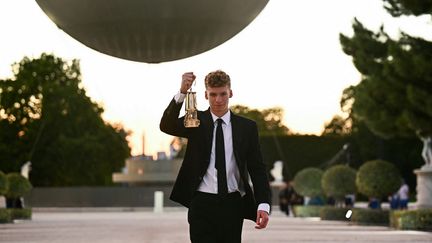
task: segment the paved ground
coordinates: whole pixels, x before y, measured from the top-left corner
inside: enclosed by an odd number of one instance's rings
[[[74,211],[35,211],[31,221],[19,221],[13,224],[0,224],[0,243],[14,242],[43,243],[85,243],[121,243],[125,242],[130,243],[188,243],[188,226],[186,220],[186,213],[184,209],[175,208],[163,213],[154,213],[148,210],[129,211],[107,210],[94,211],[88,210]],[[268,243],[287,242],[374,242],[389,242],[393,243],[406,242],[432,242],[432,232],[410,231],[398,231],[385,227],[349,225],[349,223],[287,217],[278,212],[274,212],[271,217],[270,225],[264,230],[255,230],[251,221],[244,222],[243,242],[247,243],[264,242]]]

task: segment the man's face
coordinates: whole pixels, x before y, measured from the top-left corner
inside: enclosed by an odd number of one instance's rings
[[[224,115],[228,110],[228,106],[229,100],[232,96],[232,91],[228,86],[225,86],[221,87],[207,87],[205,95],[205,97],[208,101],[209,99],[210,109],[215,115],[220,116]]]

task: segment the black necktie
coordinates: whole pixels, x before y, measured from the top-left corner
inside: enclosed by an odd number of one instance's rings
[[[215,150],[216,154],[215,163],[215,167],[217,170],[218,192],[219,196],[223,196],[227,195],[228,191],[227,185],[226,170],[225,158],[224,139],[222,127],[223,120],[219,118],[217,121],[218,123],[216,131],[216,139],[215,146],[216,144]]]

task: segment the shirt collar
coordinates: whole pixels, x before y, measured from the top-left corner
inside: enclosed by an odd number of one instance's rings
[[[211,113],[214,124],[218,118],[221,118],[225,124],[229,124],[231,116],[231,112],[229,109],[227,113],[226,113],[221,117],[219,117],[215,115],[212,113]]]

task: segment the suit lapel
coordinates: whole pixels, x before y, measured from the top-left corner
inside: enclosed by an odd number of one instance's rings
[[[234,155],[236,158],[237,165],[238,165],[240,169],[240,163],[243,161],[239,161],[240,159],[238,156],[238,152],[240,148],[240,145],[242,141],[242,137],[241,126],[239,123],[239,121],[238,116],[231,112],[231,125],[232,131],[233,149]]]

